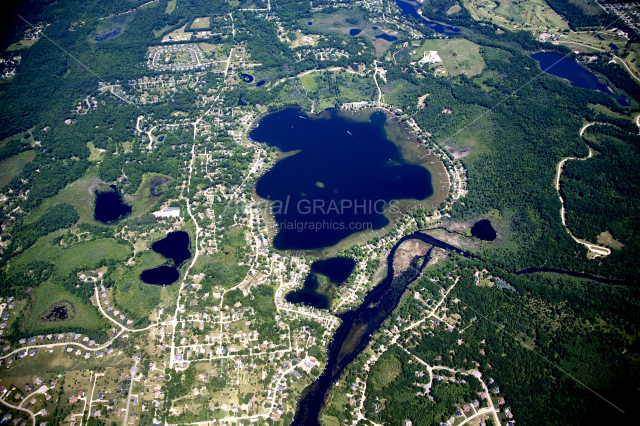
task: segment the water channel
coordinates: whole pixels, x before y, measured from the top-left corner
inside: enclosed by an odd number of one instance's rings
[[[354,311],[349,311],[338,315],[342,321],[328,347],[327,365],[321,375],[309,386],[302,392],[292,425],[301,426],[312,426],[319,425],[318,417],[328,392],[332,385],[340,376],[345,367],[359,355],[368,345],[372,335],[382,324],[391,313],[396,309],[407,286],[417,279],[430,257],[432,248],[423,259],[419,268],[411,273],[394,278],[393,260],[398,247],[407,240],[419,240],[436,247],[454,251],[466,256],[471,256],[457,248],[420,232],[417,232],[401,239],[391,250],[387,258],[388,268],[386,278],[366,295],[362,304]]]

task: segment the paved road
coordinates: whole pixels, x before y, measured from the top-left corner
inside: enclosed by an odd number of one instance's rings
[[[31,417],[33,426],[36,426],[36,420],[35,415],[31,410],[7,403],[7,402],[1,399],[0,398],[0,403],[1,403],[11,408],[22,411],[26,412]]]
[[[130,405],[130,401],[133,387],[135,374],[137,373],[137,365],[138,361],[136,359],[136,365],[130,368],[131,380],[129,391],[127,398],[127,405],[125,410],[124,421],[124,422],[123,426],[126,426],[128,421],[128,414]]]

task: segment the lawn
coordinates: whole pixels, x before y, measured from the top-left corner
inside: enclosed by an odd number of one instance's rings
[[[24,166],[35,158],[35,151],[26,151],[19,154],[1,161],[0,162],[0,187],[4,186],[12,179],[20,174]]]
[[[443,64],[450,76],[454,76],[464,74],[469,77],[476,75],[481,73],[485,66],[484,60],[479,52],[479,46],[473,42],[463,39],[434,39],[426,41],[416,53],[412,55],[412,59],[417,60],[422,59],[424,51],[437,51],[443,62]]]
[[[98,311],[97,307],[92,306],[88,300],[83,300],[67,291],[53,279],[42,284],[34,289],[31,295],[32,303],[23,327],[24,331],[43,332],[49,329],[58,329],[61,327],[70,328],[97,329],[101,328],[107,324],[107,322]],[[76,313],[70,319],[62,321],[46,321],[41,318],[42,314],[53,304],[64,300],[72,303]]]
[[[208,29],[210,26],[210,18],[208,17],[199,17],[194,20],[190,27],[192,29]]]
[[[300,80],[303,86],[307,92],[311,93],[316,92],[318,87],[315,78],[313,74],[308,74],[300,78]]]

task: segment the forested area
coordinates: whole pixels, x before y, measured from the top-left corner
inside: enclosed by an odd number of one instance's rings
[[[79,216],[74,207],[68,204],[57,204],[50,207],[33,223],[27,223],[21,222],[13,226],[12,248],[23,251],[35,243],[39,238],[57,230],[69,227],[79,220]]]
[[[634,287],[614,286],[549,273],[515,276],[490,263],[453,256],[452,260],[441,261],[410,286],[408,292],[419,291],[425,299],[430,295],[439,301],[441,288],[450,286],[458,276],[459,280],[448,297],[448,305],[447,319],[459,314],[458,327],[466,329],[463,334],[447,331],[447,325],[443,324],[424,330],[416,329],[403,333],[403,346],[429,364],[465,370],[479,368],[485,383],[494,380],[491,391],[497,386],[519,421],[528,424],[592,424],[595,416],[604,416],[615,422],[620,412],[577,382],[575,378],[625,411],[629,411],[638,395],[634,385],[640,376],[640,372],[633,354],[637,353],[640,321],[638,306],[638,291]],[[431,394],[436,400],[432,402],[424,396],[416,396],[416,386],[409,393],[411,383],[420,381],[413,372],[422,368],[416,363],[409,365],[403,351],[391,348],[369,373],[365,406],[368,418],[381,421],[402,418],[421,419],[418,424],[430,424],[437,421],[447,397],[434,387]],[[392,318],[418,319],[425,306],[411,297],[406,297]],[[479,286],[474,274],[476,269],[485,269],[494,277],[492,281],[502,280],[512,287]],[[374,348],[387,343],[387,338],[380,333],[372,344]],[[457,402],[469,402],[470,396],[458,389]],[[389,328],[391,319],[382,328]],[[450,414],[452,407],[448,406],[446,412]],[[376,413],[383,404],[385,409]]]
[[[565,202],[567,227],[578,237],[596,243],[600,234],[607,231],[618,241],[624,245],[623,249],[612,250],[611,262],[625,270],[628,275],[640,276],[640,266],[637,261],[640,257],[640,236],[637,231],[640,221],[640,176],[636,173],[640,159],[640,137],[636,132],[628,133],[610,125],[593,125],[585,133],[585,140],[596,153],[594,157],[584,161],[567,161],[561,179],[561,191]]]
[[[589,103],[603,105],[615,112],[626,112],[614,99],[600,92],[575,88],[555,77],[540,73],[538,63],[528,56],[528,51],[540,49],[540,43],[524,32],[495,35],[495,27],[477,27],[464,29],[466,38],[481,45],[480,51],[486,64],[483,74],[470,78],[463,75],[451,79],[439,78],[424,73],[423,78],[404,72],[407,62],[387,63],[389,86],[402,85],[403,90],[389,96],[392,101],[412,115],[421,128],[431,133],[431,143],[456,147],[472,146],[472,155],[456,160],[467,168],[468,194],[453,206],[453,220],[471,220],[496,208],[510,223],[502,231],[511,242],[511,246],[484,248],[479,253],[482,258],[494,261],[513,271],[540,266],[582,272],[628,282],[637,282],[636,268],[627,268],[629,261],[616,254],[595,262],[587,259],[585,249],[574,242],[562,226],[560,218],[560,203],[553,183],[558,162],[565,156],[585,157],[589,152],[579,134],[584,119],[601,119],[630,130],[635,124],[597,114],[588,107]],[[416,110],[417,98],[425,93],[438,93],[427,98],[424,107]],[[565,47],[555,46],[562,53],[568,53]],[[639,86],[621,86],[632,91]],[[452,110],[450,114],[441,114],[444,109]]]

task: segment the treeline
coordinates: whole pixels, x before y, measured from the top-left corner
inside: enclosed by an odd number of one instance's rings
[[[609,15],[606,11],[602,9],[596,1],[591,2],[587,1],[581,3],[573,2],[569,0],[547,0],[547,2],[554,11],[568,20],[569,25],[574,31],[580,28],[591,27],[606,27],[614,23],[616,19],[613,15]],[[615,26],[624,26],[624,22],[618,21]]]
[[[22,221],[13,226],[13,235],[10,250],[15,251],[15,250],[24,251],[34,244],[39,238],[57,230],[67,228],[77,222],[79,216],[75,209],[72,205],[60,203],[50,207],[37,219],[32,223],[25,223]]]
[[[624,90],[637,101],[640,102],[640,86],[635,78],[631,77],[628,72],[623,66],[616,62],[612,63],[609,57],[604,56],[595,61],[588,64],[588,67],[603,75],[613,83],[617,87]]]
[[[31,149],[31,145],[28,139],[29,135],[30,134],[26,133],[27,138],[23,139],[15,139],[7,142],[4,146],[0,147],[0,160],[3,160],[9,158],[27,150]]]

